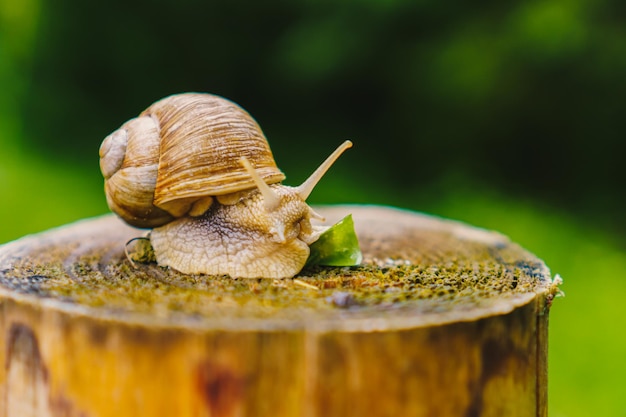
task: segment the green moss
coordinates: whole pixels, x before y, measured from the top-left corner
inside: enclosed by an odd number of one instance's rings
[[[226,276],[188,275],[150,263],[131,262],[125,252],[125,243],[139,232],[122,225],[116,218],[109,216],[75,224],[11,244],[0,251],[0,285],[15,291],[86,306],[103,308],[113,312],[132,312],[157,317],[182,317],[189,319],[275,318],[289,321],[336,320],[355,318],[380,318],[406,311],[405,317],[423,314],[452,312],[459,315],[507,302],[508,298],[539,290],[545,293],[549,286],[549,272],[541,261],[501,236],[455,224],[393,210],[386,212],[388,219],[379,220],[379,209],[351,209],[359,213],[363,227],[359,238],[364,257],[360,266],[309,266],[293,279],[236,279]],[[127,248],[132,252],[142,252],[137,246],[148,242],[139,239]],[[374,210],[378,215],[372,217],[369,210]]]
[[[492,297],[532,291],[536,284],[534,277],[524,272],[524,267],[513,268],[507,264],[488,259],[477,263],[448,262],[440,264],[418,265],[403,261],[374,262],[355,267],[308,267],[293,279],[280,280],[262,279],[233,279],[227,276],[185,275],[152,263],[132,265],[125,257],[116,258],[103,265],[100,256],[87,254],[66,265],[55,262],[31,265],[26,261],[16,264],[10,272],[2,277],[2,284],[18,291],[56,298],[87,306],[134,311],[162,315],[184,314],[205,317],[227,316],[280,317],[288,314],[292,317],[295,310],[302,312],[311,311],[321,314],[338,309],[382,311],[390,309],[405,308],[427,312],[455,308],[470,308]]]

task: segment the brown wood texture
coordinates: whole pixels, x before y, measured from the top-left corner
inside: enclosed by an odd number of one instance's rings
[[[547,336],[548,310],[555,292],[548,269],[540,260],[499,234],[416,213],[372,206],[318,207],[330,222],[352,212],[364,255],[364,266],[348,268],[315,268],[304,271],[293,280],[234,280],[227,277],[183,276],[150,264],[132,269],[122,254],[125,241],[141,232],[126,226],[113,216],[92,219],[0,246],[0,416],[74,416],[78,417],[191,416],[547,416]]]

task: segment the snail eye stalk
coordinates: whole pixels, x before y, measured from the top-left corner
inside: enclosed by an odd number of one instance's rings
[[[258,174],[249,161],[246,157],[241,157],[239,160],[240,164],[246,169],[258,188],[264,199],[264,204],[268,212],[274,211],[278,207],[280,203],[280,199],[278,195],[266,184]]]
[[[297,193],[304,202],[307,199],[317,184],[328,170],[345,150],[352,147],[352,141],[346,140],[317,168],[306,181],[296,188]]]

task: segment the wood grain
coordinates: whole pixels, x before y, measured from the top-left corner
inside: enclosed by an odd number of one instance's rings
[[[143,232],[128,227],[112,216],[91,219],[13,242],[0,248],[0,416],[274,416],[546,416],[548,308],[555,293],[548,268],[540,260],[499,234],[412,212],[373,206],[316,207],[331,223],[352,212],[364,255],[363,266],[347,268],[311,268],[291,280],[234,280],[228,277],[187,276],[150,264],[134,269],[122,255],[125,241]]]

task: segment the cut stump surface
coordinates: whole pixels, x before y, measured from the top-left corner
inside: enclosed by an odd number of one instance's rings
[[[140,264],[135,269],[124,257],[124,243],[144,232],[127,226],[113,216],[90,219],[0,246],[0,361],[0,416],[312,416],[546,416],[547,311],[556,290],[544,263],[500,234],[412,212],[372,206],[316,207],[332,223],[352,212],[365,261],[359,267],[313,267],[288,280],[248,279],[181,274],[152,264]]]

